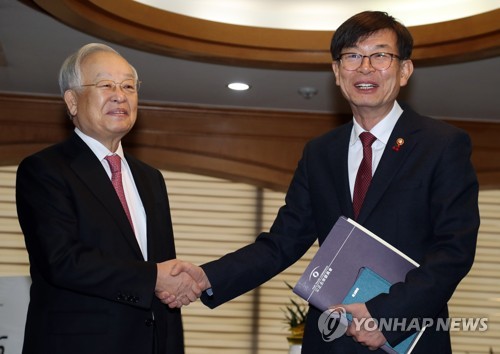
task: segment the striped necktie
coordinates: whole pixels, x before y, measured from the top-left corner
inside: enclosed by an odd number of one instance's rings
[[[363,146],[363,158],[360,164],[357,174],[354,187],[353,198],[353,203],[354,217],[356,221],[360,211],[367,191],[371,182],[372,176],[372,150],[371,146],[376,139],[376,137],[368,132],[362,132],[359,136]]]

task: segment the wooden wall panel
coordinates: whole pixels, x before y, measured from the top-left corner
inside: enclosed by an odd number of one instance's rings
[[[449,122],[465,130],[470,134],[473,144],[472,160],[479,178],[481,188],[496,189],[500,188],[500,123],[489,122],[453,121]]]
[[[348,119],[326,115],[313,115],[309,114],[243,110],[141,106],[140,117],[133,131],[125,140],[128,147],[134,150],[135,154],[160,168],[198,172],[250,182],[263,186],[281,189],[287,186],[305,143],[310,137],[318,135]]]
[[[143,104],[139,108],[139,118],[133,130],[124,140],[126,150],[157,168],[198,173],[240,181],[284,191],[287,187],[300,156],[305,142],[349,120],[351,115],[339,116],[324,114],[198,107]],[[0,94],[0,165],[16,165],[24,157],[44,147],[64,139],[72,131],[72,123],[67,119],[62,99],[55,97],[35,97]],[[482,188],[491,188],[500,186],[500,140],[496,138],[500,133],[500,124],[489,122],[450,121],[448,122],[469,131],[474,145],[473,160]]]

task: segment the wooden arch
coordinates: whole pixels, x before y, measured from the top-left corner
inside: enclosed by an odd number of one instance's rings
[[[141,50],[181,58],[238,65],[287,69],[330,70],[331,58],[328,50],[332,31],[311,31],[276,29],[233,25],[198,19],[156,9],[131,0],[22,0],[30,5],[36,4],[42,9],[61,21],[84,32],[110,41]],[[415,43],[412,60],[419,66],[473,60],[500,55],[500,29],[499,25],[500,9],[489,12],[461,19],[426,25],[410,27]]]

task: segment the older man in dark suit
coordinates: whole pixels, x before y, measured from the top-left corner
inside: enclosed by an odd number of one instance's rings
[[[175,278],[169,274],[176,257],[166,186],[160,172],[123,152],[121,140],[130,130],[136,121],[139,83],[137,72],[126,60],[110,47],[100,44],[90,44],[83,47],[64,62],[60,72],[60,85],[75,131],[67,140],[28,157],[19,165],[16,190],[18,214],[29,254],[32,282],[23,349],[23,354],[78,354],[99,353],[103,354],[144,353],[163,354],[184,353],[181,312],[162,304],[155,295],[155,291],[167,291],[178,294],[181,303],[186,304],[200,296],[200,286],[185,274]]]

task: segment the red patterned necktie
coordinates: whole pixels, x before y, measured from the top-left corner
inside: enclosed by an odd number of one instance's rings
[[[111,155],[105,157],[110,167],[112,173],[111,180],[114,188],[119,198],[124,210],[131,225],[133,230],[134,229],[132,220],[126,199],[124,191],[122,182],[121,165],[121,159],[119,155]]]
[[[368,132],[362,132],[359,136],[363,146],[363,158],[360,164],[357,174],[354,187],[353,198],[353,204],[354,216],[355,220],[357,219],[367,191],[371,182],[372,176],[372,150],[371,146],[376,139],[377,138]]]

